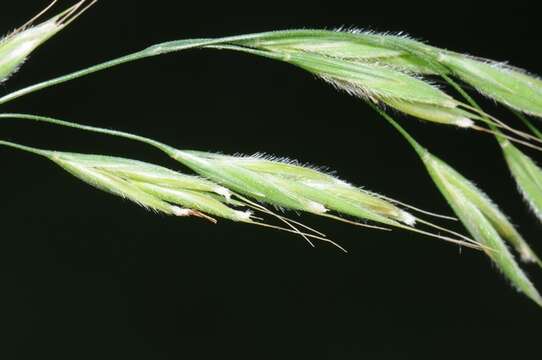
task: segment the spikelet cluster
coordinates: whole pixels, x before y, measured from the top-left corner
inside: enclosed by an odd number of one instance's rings
[[[251,222],[251,212],[236,210],[229,206],[231,199],[231,192],[227,189],[199,177],[182,174],[159,166],[138,161],[121,158],[104,156],[55,152],[47,156],[53,161],[64,169],[85,182],[100,189],[130,200],[145,207],[161,213],[178,216],[198,216],[214,221],[213,216],[240,222]]]

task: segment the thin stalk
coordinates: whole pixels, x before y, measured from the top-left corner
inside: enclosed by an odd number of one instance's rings
[[[420,157],[424,158],[423,157],[426,151],[424,147],[419,144],[405,129],[390,116],[384,111],[376,105],[370,102],[367,102],[370,106],[390,123],[407,141],[414,149]]]
[[[45,151],[31,147],[26,146],[11,142],[7,141],[0,140],[0,146],[3,146],[16,149],[21,150],[25,152],[49,158],[51,157],[51,153],[47,151]]]
[[[124,64],[151,57],[205,46],[216,45],[223,43],[252,39],[266,35],[265,34],[253,34],[227,37],[216,39],[198,39],[174,41],[157,44],[136,52],[114,59],[62,76],[33,85],[8,94],[0,98],[0,105],[4,104],[26,95],[67,82],[80,78]]]
[[[446,81],[451,86],[462,96],[475,108],[480,111],[483,117],[484,112],[475,100],[456,82],[448,76],[444,74],[440,74]],[[528,143],[524,143],[510,138],[505,135],[503,135],[501,131],[494,124],[488,123],[491,129],[491,133],[495,136],[498,142],[501,146],[506,143],[506,139],[515,142],[531,147]],[[528,122],[528,121],[525,117],[524,120]]]
[[[151,139],[141,136],[125,132],[115,130],[111,130],[97,127],[82,125],[53,118],[28,114],[14,114],[7,113],[3,114],[0,114],[0,119],[20,119],[48,123],[76,129],[115,136],[129,139],[145,143],[154,147],[164,152],[169,155],[172,155],[175,151],[175,149],[167,145]]]
[[[389,115],[375,104],[368,102],[370,106],[389,122],[407,141],[414,149],[419,156],[423,159],[426,153],[426,149],[422,146],[398,123]],[[424,221],[420,221],[423,223],[442,230],[443,229],[439,227]],[[417,229],[415,231],[427,235],[427,233]],[[476,245],[484,248],[486,247],[479,245],[481,244],[476,243]],[[410,228],[409,226],[404,228]],[[492,251],[494,249],[488,249]],[[414,232],[414,228],[412,229]],[[448,232],[448,230],[444,230]]]
[[[529,121],[525,115],[513,109],[511,109],[515,116],[519,118],[531,132],[537,136],[538,138],[542,140],[542,132],[537,128]]]
[[[495,132],[500,143],[503,139],[502,134],[496,125],[491,122],[483,110],[473,98],[456,82],[451,78],[445,74],[441,72],[440,76],[445,79],[447,83],[451,86],[474,108],[480,112],[480,115],[488,120],[487,122],[491,129],[491,130]]]
[[[73,80],[116,66],[141,59],[145,58],[150,56],[146,50],[135,53],[116,59],[109,61],[63,76],[36,84],[11,93],[0,98],[0,105],[11,101],[28,94],[69,81]]]
[[[488,117],[482,109],[474,99],[456,82],[448,76],[444,74],[440,74],[446,81],[451,86],[463,97],[471,104],[471,106],[479,111],[481,115],[487,118]],[[496,125],[489,121],[487,122],[491,129],[491,131],[485,131],[491,133],[496,137],[498,142],[502,145],[505,141],[507,139],[513,142],[516,142],[520,144],[540,150],[540,148],[534,146],[528,143],[515,139],[503,134]],[[524,120],[528,122],[528,120],[518,113],[517,115],[523,117]],[[483,129],[477,129],[482,130]]]

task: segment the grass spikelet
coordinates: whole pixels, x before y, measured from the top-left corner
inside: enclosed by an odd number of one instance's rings
[[[283,52],[293,56],[299,52],[324,56],[340,61],[355,62],[370,66],[391,67],[402,73],[426,75],[453,74],[472,86],[484,95],[522,112],[540,117],[542,116],[542,80],[522,70],[498,62],[474,57],[430,46],[403,35],[382,34],[352,30],[348,31],[304,30],[289,30],[250,35],[243,39],[233,41],[238,45],[274,52]],[[431,116],[427,116],[421,108],[410,111],[412,107],[398,110],[429,121],[435,121]],[[406,100],[399,97],[391,100]],[[365,88],[371,89],[370,83]]]
[[[242,46],[264,49],[270,51],[276,51],[292,53],[307,52],[320,54],[335,58],[355,60],[356,61],[365,61],[373,59],[394,58],[403,55],[403,51],[383,46],[374,42],[363,41],[359,41],[354,33],[343,31],[311,30],[286,30],[255,34],[246,38],[247,39],[236,40],[235,43]]]
[[[431,160],[431,155],[428,155],[428,161],[441,162],[435,166],[446,167],[448,181],[465,195],[479,210],[490,222],[497,231],[500,236],[507,241],[514,247],[521,257],[522,261],[540,264],[540,260],[507,217],[489,197],[472,183],[466,179],[451,167],[440,160]]]
[[[481,93],[499,102],[522,112],[542,118],[542,81],[534,76],[530,75],[523,71],[504,64],[497,63],[489,60],[473,58],[465,55],[453,53],[442,53],[438,58],[440,62],[452,70],[453,74],[476,89]]]
[[[0,41],[0,82],[4,81],[15,72],[25,61],[30,54],[41,45],[66,27],[83,12],[96,1],[91,2],[85,7],[86,0],[80,2],[48,20],[36,25],[32,25],[33,21],[37,20],[45,11],[41,12],[38,16],[33,19],[1,40]],[[54,1],[46,10],[47,10],[57,1]]]
[[[361,221],[371,221],[385,226],[389,226],[419,233],[469,247],[473,247],[468,238],[458,240],[420,230],[414,227],[418,219],[413,215],[380,196],[353,186],[328,174],[293,163],[288,163],[259,157],[227,156],[195,151],[186,151],[176,150],[171,156],[197,173],[239,193],[265,203],[284,209],[302,211],[339,220],[333,213],[352,217]],[[425,221],[419,221],[434,228],[443,229]]]
[[[471,182],[443,161],[433,155],[419,144],[397,123],[387,114],[378,110],[406,139],[419,155],[433,181],[470,234],[477,241],[484,246],[484,250],[501,271],[517,289],[526,295],[542,307],[542,298],[527,276],[520,267],[505,243],[505,239],[516,248],[524,260],[531,262],[539,262],[537,257],[507,218],[489,198]]]
[[[512,254],[508,249],[503,238],[507,239],[521,248],[522,256],[530,261],[537,261],[529,247],[523,248],[526,244],[508,221],[490,200],[469,181],[448,165],[428,152],[426,152],[422,159],[435,183],[452,208],[469,232],[477,241],[491,249],[487,254],[515,287],[542,307],[542,299],[537,290],[517,263]]]
[[[251,222],[251,212],[235,210],[226,205],[229,196],[226,189],[196,177],[180,174],[158,166],[131,160],[100,156],[76,154],[68,154],[55,152],[51,159],[65,169],[82,180],[101,189],[127,198],[146,207],[171,215],[182,216],[197,216],[207,218],[214,222],[208,215],[239,222]]]
[[[268,51],[272,53],[285,54],[283,60],[299,66],[315,74],[332,84],[337,88],[364,99],[383,104],[410,115],[428,121],[468,128],[474,125],[474,120],[479,120],[479,116],[459,108],[461,104],[427,81],[412,75],[428,73],[424,62],[404,51],[401,47],[374,40],[374,35],[353,32],[306,30],[294,30],[259,34],[254,35],[254,39],[234,41],[239,45]],[[403,42],[408,42],[412,46],[415,42],[397,36]],[[243,51],[243,47],[231,48]]]
[[[342,212],[366,220],[371,220],[390,225],[397,225],[397,221],[410,225],[415,225],[415,217],[376,195],[354,187],[332,176],[313,169],[290,163],[285,163],[258,157],[242,157],[219,155],[209,153],[189,151],[177,151],[174,158],[193,169],[193,170],[238,192],[276,206],[294,210],[306,211],[319,215],[324,214],[331,210]],[[254,186],[245,186],[247,181]],[[278,192],[282,196],[275,196]],[[242,182],[242,187],[237,186]]]
[[[259,51],[237,46],[219,45],[213,45],[208,47],[223,49],[228,49],[246,52],[287,62],[314,74],[332,85],[336,88],[349,94],[374,103],[388,106],[402,112],[427,121],[468,128],[474,125],[473,119],[479,119],[479,116],[468,111],[460,109],[461,103],[455,100],[437,87],[420,78],[381,63],[352,61],[351,60],[325,56],[319,53],[302,52],[296,53],[290,52],[284,53]]]
[[[239,222],[252,222],[250,212],[234,210],[227,205],[232,194],[226,189],[201,178],[178,173],[162,167],[138,161],[114,157],[60,152],[32,148],[2,141],[0,145],[12,147],[43,156],[52,161],[65,170],[81,180],[103,191],[122,197],[154,211],[170,215],[181,216],[193,216],[202,217],[215,222],[209,215]]]
[[[509,142],[507,141],[503,141],[501,146],[506,160],[513,176],[521,192],[538,219],[542,221],[542,171],[531,158],[526,155]]]
[[[407,71],[419,74],[454,75],[473,87],[483,94],[507,106],[531,115],[542,117],[542,80],[535,76],[528,73],[524,70],[502,63],[446,50],[431,46],[404,36],[360,32],[353,34],[358,36],[358,41],[364,42],[368,44],[379,44],[382,48],[403,53],[395,57],[381,57],[380,61]]]
[[[378,51],[368,51],[375,55],[369,58],[364,57],[362,51],[350,52],[350,56],[359,61],[371,59],[376,59],[381,63],[395,67],[404,71],[420,74],[453,74],[475,88],[481,93],[503,104],[528,114],[542,117],[542,80],[522,70],[506,64],[433,47],[405,36],[356,31],[337,31],[335,37],[339,44],[344,43],[346,48],[351,47],[355,44],[362,44],[364,48],[372,49],[376,47]],[[302,40],[304,34],[311,31],[300,30],[299,35]],[[289,38],[295,38],[294,34],[289,34]],[[313,38],[319,36],[315,34]]]
[[[493,133],[503,153],[509,168],[518,185],[519,189],[539,219],[540,217],[540,210],[542,191],[540,184],[542,172],[534,162],[534,161],[524,154],[518,149],[494,126],[492,126]],[[504,214],[486,197],[486,201],[480,201],[479,204],[485,211],[485,215],[492,220],[493,224],[499,228],[502,236],[512,244],[520,255],[523,261],[528,262],[537,263],[542,267],[542,262],[522,237],[509,222]],[[441,73],[442,77],[454,88],[475,108],[481,110],[480,106],[476,102],[460,85],[446,75]],[[523,122],[529,126],[535,135],[539,135],[538,130],[521,114],[514,111]],[[465,189],[472,194],[479,192],[473,184]]]

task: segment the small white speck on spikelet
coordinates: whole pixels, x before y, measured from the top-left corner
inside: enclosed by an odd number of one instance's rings
[[[308,206],[309,210],[315,213],[322,214],[329,212],[328,211],[328,209],[323,205],[319,203],[315,202],[310,202]]]
[[[473,126],[474,126],[474,121],[470,119],[465,117],[466,118],[461,118],[456,121],[456,125],[463,128],[469,128]]]
[[[188,209],[181,208],[176,206],[172,206],[172,211],[175,216],[184,217],[190,216],[193,215],[193,211]]]
[[[222,187],[218,187],[213,191],[217,194],[222,196],[229,201],[230,200],[231,200],[232,195],[231,191],[226,188]]]
[[[236,213],[240,221],[250,221],[253,215],[253,212],[249,211],[236,211]]]
[[[410,226],[415,226],[416,224],[416,217],[411,214],[405,211],[401,211],[400,216],[401,221],[406,224]]]

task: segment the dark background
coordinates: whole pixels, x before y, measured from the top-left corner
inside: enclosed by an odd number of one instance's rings
[[[351,251],[348,256],[323,243],[313,250],[295,236],[224,221],[215,227],[197,219],[180,219],[151,214],[132,204],[89,187],[48,162],[20,152],[1,148],[1,222],[0,260],[2,292],[0,296],[1,358],[30,359],[48,357],[59,359],[208,359],[216,356],[265,359],[361,359],[397,359],[431,357],[524,356],[539,347],[542,311],[513,289],[482,254],[400,231],[389,233],[361,229],[305,215],[303,221],[322,230]],[[307,73],[288,65],[236,53],[196,50],[134,63],[19,99],[3,107],[2,111],[37,113],[89,124],[132,131],[181,148],[241,153],[266,152],[332,168],[351,182],[429,210],[452,213],[407,144],[363,102],[339,93]],[[298,27],[334,28],[343,25],[383,31],[403,31],[439,46],[512,63],[541,75],[539,14],[532,9],[507,4],[507,14],[488,16],[436,9],[433,15],[348,9],[351,15],[324,15],[335,7],[310,7],[323,15],[207,16],[204,11],[190,12],[179,2],[140,2],[102,1],[75,24],[36,52],[23,69],[0,89],[3,93],[133,51],[157,42],[190,37],[211,37]],[[539,221],[525,208],[492,137],[424,123],[398,116],[418,140],[482,187],[508,213],[535,249],[542,254]],[[132,157],[176,168],[181,167],[149,147],[124,140],[25,122],[4,122],[1,138],[44,148]],[[12,2],[0,14],[3,33],[23,23],[47,1]],[[520,127],[510,114],[486,101],[487,110]],[[526,266],[534,281],[542,288],[541,270]]]

